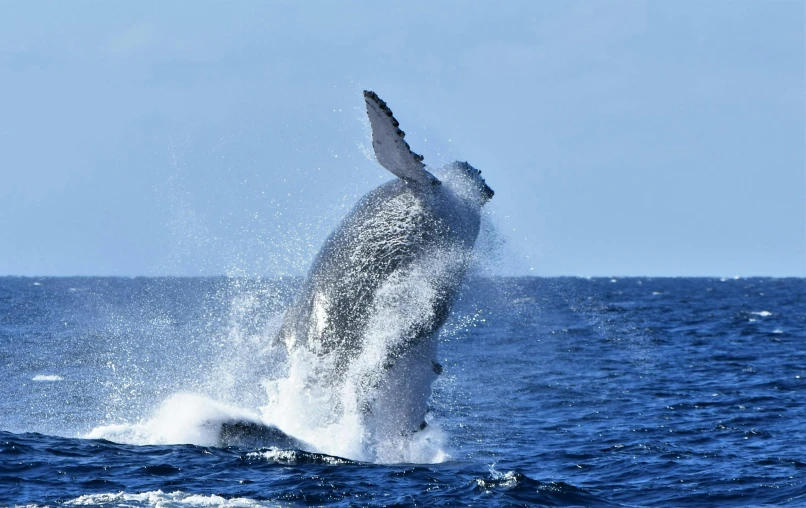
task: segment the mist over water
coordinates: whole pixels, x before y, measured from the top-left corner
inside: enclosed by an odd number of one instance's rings
[[[288,303],[292,290],[271,281],[216,279],[214,293],[205,295],[179,294],[170,295],[173,305],[166,301],[140,301],[135,304],[138,312],[127,318],[115,313],[110,316],[114,331],[122,338],[107,350],[105,364],[107,397],[93,413],[103,411],[101,421],[85,422],[94,426],[87,432],[75,428],[75,435],[133,444],[192,444],[214,446],[220,443],[217,423],[233,420],[257,422],[277,427],[310,445],[309,450],[353,459],[389,462],[431,462],[445,458],[437,425],[416,435],[375,437],[370,435],[357,401],[361,387],[350,383],[331,387],[311,386],[309,380],[321,359],[306,351],[298,350],[290,354],[276,338],[282,316],[282,307]],[[177,321],[175,311],[189,309],[193,304],[201,307],[195,311],[201,322]],[[355,365],[355,369],[381,369],[369,352],[369,358]],[[151,293],[150,285],[172,285],[170,281],[147,280],[142,296]],[[353,402],[353,407],[334,408],[333,399]],[[380,331],[370,333],[379,340],[385,340]],[[382,452],[376,448],[379,442],[385,443]]]
[[[364,461],[430,463],[450,458],[446,437],[437,420],[428,415],[428,428],[418,432],[400,433],[401,421],[427,409],[434,375],[412,375],[437,357],[437,337],[432,337],[403,357],[391,373],[382,366],[386,350],[406,331],[410,321],[421,319],[433,310],[432,300],[441,283],[470,259],[471,252],[435,252],[405,277],[393,277],[380,291],[363,340],[363,351],[352,364],[343,382],[331,385],[315,382],[325,360],[304,349],[289,349],[277,339],[283,315],[302,279],[295,277],[275,280],[233,277],[202,279],[135,279],[135,285],[124,279],[75,279],[75,286],[94,286],[69,288],[69,292],[83,291],[97,308],[97,334],[103,346],[98,359],[101,376],[93,390],[101,389],[80,419],[66,428],[57,423],[58,435],[77,436],[140,445],[193,444],[204,446],[221,445],[220,424],[234,420],[273,426],[300,440],[309,451]],[[372,415],[366,415],[363,404],[373,403]],[[125,286],[123,295],[105,294]],[[452,321],[448,326],[453,330],[464,325]]]
[[[191,444],[206,446],[222,445],[219,432],[223,423],[236,421],[275,426],[299,441],[305,450],[364,461],[388,463],[402,462],[434,463],[451,457],[438,422],[427,416],[428,428],[417,432],[399,430],[417,428],[428,407],[432,383],[436,378],[431,366],[437,355],[437,336],[429,337],[398,360],[391,372],[385,366],[386,356],[416,324],[434,319],[434,302],[445,284],[456,280],[472,257],[472,251],[436,249],[406,272],[391,277],[377,292],[361,341],[361,349],[351,361],[343,379],[333,383],[322,377],[333,360],[281,342],[277,339],[284,312],[302,281],[299,277],[273,280],[239,277],[216,278],[213,292],[186,293],[194,288],[185,286],[180,293],[164,292],[175,283],[169,279],[151,279],[127,305],[108,310],[107,323],[119,337],[115,345],[110,344],[106,366],[112,379],[104,382],[110,393],[102,405],[104,417],[76,435],[138,445]]]

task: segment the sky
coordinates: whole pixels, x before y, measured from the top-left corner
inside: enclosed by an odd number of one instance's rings
[[[374,161],[361,91],[374,90],[392,107],[412,147],[433,167],[464,159],[481,170],[496,194],[487,207],[480,247],[489,272],[509,275],[648,276],[806,276],[806,53],[804,1],[608,1],[216,2],[38,2],[5,0],[0,17],[0,275],[58,276],[81,275],[302,275],[323,241],[361,195],[393,177]]]

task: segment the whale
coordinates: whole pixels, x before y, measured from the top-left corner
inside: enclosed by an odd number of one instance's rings
[[[482,208],[495,194],[475,167],[460,160],[435,169],[425,165],[423,156],[413,152],[390,107],[371,90],[363,93],[372,135],[372,145],[377,162],[396,177],[364,195],[322,245],[291,306],[286,310],[278,337],[289,353],[304,351],[316,363],[307,380],[310,386],[329,387],[335,395],[332,407],[335,412],[353,409],[370,421],[375,414],[375,431],[386,425],[386,431],[397,433],[416,432],[425,427],[425,416],[432,383],[443,370],[436,357],[436,334],[450,314],[451,308],[462,286],[480,228]]]

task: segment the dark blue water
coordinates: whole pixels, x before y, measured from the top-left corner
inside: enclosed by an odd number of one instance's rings
[[[267,344],[296,282],[234,279],[0,278],[0,505],[191,506],[335,505],[690,506],[806,505],[806,279],[524,279],[472,280],[442,333],[439,356],[445,371],[435,386],[428,422],[444,432],[449,459],[435,464],[370,464],[301,451],[189,445],[138,445],[84,438],[95,430],[119,424],[130,433],[152,417],[159,406],[176,393],[191,392],[246,408],[261,405],[260,379],[272,369],[262,364]]]

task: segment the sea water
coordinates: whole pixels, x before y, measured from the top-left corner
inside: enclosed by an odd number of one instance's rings
[[[298,400],[305,361],[291,359],[275,341],[283,312],[300,281],[227,278],[3,278],[0,286],[0,506],[236,506],[357,505],[742,506],[768,504],[806,505],[806,279],[470,278],[439,337],[437,357],[443,368],[428,403],[427,429],[379,454],[365,448],[359,422],[340,421],[334,427],[304,427],[316,419],[317,399]],[[308,430],[306,449],[218,447],[216,431],[203,423],[229,418],[275,424],[287,431]]]

